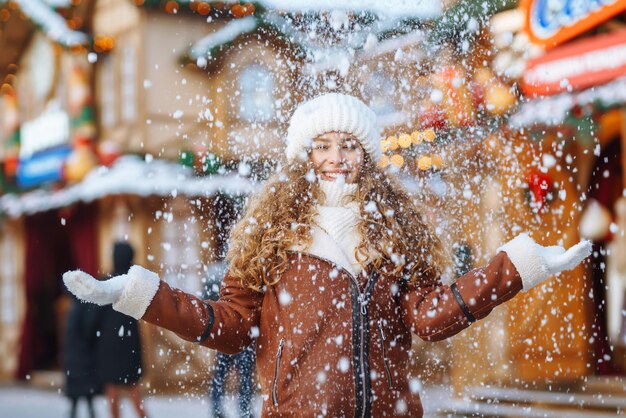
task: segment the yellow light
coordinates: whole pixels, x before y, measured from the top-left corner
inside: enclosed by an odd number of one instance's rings
[[[421,131],[413,131],[411,135],[412,141],[414,145],[418,145],[422,143],[424,139],[424,135],[423,134]]]
[[[420,170],[427,170],[432,167],[432,159],[428,156],[421,156],[418,160],[418,166]]]
[[[507,86],[501,84],[497,85],[489,86],[485,95],[485,101],[487,105],[487,109],[491,114],[498,115],[503,115],[516,103],[517,99]]]
[[[170,1],[168,1],[165,6],[165,11],[170,14],[175,14],[178,12],[179,8],[179,6],[177,2],[172,0]]]
[[[410,147],[412,143],[412,139],[411,136],[405,133],[406,134],[401,134],[398,139],[398,144],[403,148],[408,148]]]
[[[435,168],[439,168],[443,167],[444,163],[443,162],[443,158],[438,154],[432,154],[431,156],[432,166]]]
[[[208,3],[204,2],[202,2],[198,4],[197,8],[197,12],[201,15],[206,15],[210,12],[211,8],[211,7]]]
[[[398,141],[397,137],[393,136],[389,136],[387,139],[387,140],[389,143],[389,149],[393,151],[397,150],[398,148]]]
[[[391,142],[386,139],[382,140],[381,141],[381,148],[383,153],[388,151],[389,149],[390,143]]]
[[[245,16],[246,10],[241,4],[236,4],[231,7],[231,12],[234,18],[241,18]]]
[[[400,168],[401,167],[403,166],[405,162],[403,156],[399,154],[395,154],[391,156],[390,160],[393,165]]]
[[[430,128],[428,129],[426,129],[423,133],[425,142],[433,142],[436,137],[436,135],[434,129]]]
[[[389,165],[390,161],[389,157],[385,155],[382,155],[378,164],[379,167],[381,168],[385,168]]]

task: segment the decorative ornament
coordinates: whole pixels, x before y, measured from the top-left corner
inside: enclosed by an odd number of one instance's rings
[[[164,8],[167,13],[170,14],[176,14],[180,8],[178,3],[175,1],[171,0],[166,3]]]
[[[495,83],[487,88],[485,95],[485,102],[487,110],[491,114],[500,116],[505,114],[516,104],[517,100],[516,96],[512,93],[510,88],[501,83]]]
[[[445,112],[445,117],[449,124],[455,127],[471,126],[474,122],[474,110],[470,92],[467,86],[465,72],[459,67],[450,65],[442,68],[432,76],[432,81],[433,85],[443,96],[441,100],[442,106]]]
[[[482,67],[475,71],[471,87],[472,95],[472,99],[477,106],[485,106],[487,112],[493,115],[500,116],[506,114],[517,102],[517,98],[509,86],[499,80],[492,70],[486,67]]]
[[[525,190],[525,197],[528,204],[538,212],[544,210],[550,202],[554,199],[554,195],[552,191],[551,179],[547,174],[535,169],[531,169],[526,176],[526,181],[528,185],[528,189]]]
[[[589,239],[593,241],[601,241],[610,235],[610,228],[612,221],[612,216],[610,211],[603,205],[595,199],[589,199],[580,219],[579,230],[581,238]]]
[[[221,166],[221,162],[217,156],[209,152],[206,147],[201,145],[196,150],[194,157],[194,166],[195,172],[199,175],[212,175],[217,174]]]
[[[195,157],[193,152],[185,149],[179,151],[179,158],[178,160],[181,165],[192,168],[194,167]]]
[[[240,18],[253,14],[255,9],[253,5],[251,3],[247,3],[244,5],[237,3],[238,4],[234,4],[231,8],[231,14],[236,18]]]
[[[594,116],[594,107],[591,103],[583,106],[576,104],[566,116],[564,122],[565,125],[571,128],[571,135],[573,135],[577,141],[588,147],[592,146],[597,133],[599,129],[598,126],[599,123]]]
[[[19,163],[19,158],[17,154],[12,153],[5,156],[4,161],[4,173],[6,177],[12,178],[16,176],[17,170]]]
[[[85,111],[83,107],[91,101],[91,90],[88,78],[87,69],[81,65],[75,64],[71,69],[69,73],[67,103],[68,112],[72,118],[80,118],[84,120],[93,120],[93,114],[82,115],[81,113]]]
[[[87,140],[79,140],[75,145],[74,149],[67,159],[64,166],[64,176],[65,180],[71,183],[75,183],[80,181],[94,168],[98,165],[98,159],[91,147],[91,141]]]
[[[420,107],[419,112],[419,122],[422,127],[433,127],[439,129],[443,128],[446,123],[446,117],[444,111],[440,107],[433,103],[429,101],[425,101]]]
[[[474,73],[472,81],[470,86],[471,96],[475,106],[481,106],[485,104],[485,97],[488,86],[495,80],[497,80],[495,75],[491,69],[486,67],[482,67],[477,69]]]
[[[111,36],[105,35],[96,35],[94,38],[93,50],[97,53],[105,53],[111,51],[115,47],[116,43],[115,39]],[[166,11],[169,4],[173,3],[177,5],[174,1],[171,1],[166,4]]]
[[[211,9],[211,7],[208,3],[204,2],[199,2],[196,8],[197,13],[203,16],[204,16],[208,15]]]
[[[109,140],[107,141],[100,142],[97,149],[97,153],[100,163],[101,164],[108,167],[112,165],[121,155],[121,150],[120,146],[116,143]]]
[[[247,15],[245,16],[254,14],[255,10],[255,8],[254,4],[250,3],[246,3],[243,7],[244,7],[244,14]]]

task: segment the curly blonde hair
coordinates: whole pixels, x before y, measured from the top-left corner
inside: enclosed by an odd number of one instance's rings
[[[278,172],[268,180],[260,192],[250,198],[244,215],[231,231],[227,260],[230,264],[229,274],[239,279],[244,286],[261,291],[265,285],[272,285],[278,282],[286,268],[290,247],[297,245],[307,247],[312,241],[311,228],[318,204],[323,204],[324,196],[317,181],[313,181],[313,164],[309,161],[295,163]],[[358,188],[354,198],[359,203],[360,211],[358,229],[363,239],[355,251],[355,258],[360,261],[371,261],[375,269],[390,263],[399,276],[418,286],[431,284],[438,280],[449,260],[441,241],[423,218],[415,201],[398,181],[373,164],[368,155],[364,153],[364,160],[358,178]],[[373,254],[378,254],[374,260],[367,259]]]

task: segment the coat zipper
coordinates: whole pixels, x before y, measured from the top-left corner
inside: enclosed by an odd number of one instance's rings
[[[386,348],[385,343],[386,341],[383,329],[382,321],[380,318],[378,321],[378,325],[380,333],[381,339],[382,351],[384,367],[387,375],[388,385],[391,390],[393,385],[393,381],[386,354]]]
[[[357,387],[357,403],[361,400],[360,410],[361,412],[360,417],[366,417],[370,416],[369,405],[369,400],[370,396],[368,386],[369,373],[365,367],[370,365],[366,363],[366,343],[365,339],[368,338],[369,344],[369,336],[366,335],[366,326],[369,326],[366,322],[367,312],[368,295],[371,285],[377,280],[372,280],[377,275],[371,275],[368,279],[365,287],[365,291],[361,292],[359,283],[356,277],[349,275],[354,284],[357,294],[357,301],[360,306],[358,307],[360,328],[359,333],[360,336],[358,349],[359,367],[360,372],[358,379],[355,383]],[[359,399],[359,385],[361,389],[361,399]]]
[[[360,334],[361,336],[360,341],[361,345],[360,350],[361,375],[363,395],[362,405],[363,417],[365,414],[367,403],[367,399],[368,397],[366,392],[367,390],[366,379],[370,377],[365,375],[364,346],[365,330],[364,317],[366,313],[365,299],[365,295],[359,291],[358,299],[360,304]],[[357,287],[358,290],[358,283],[356,283]]]
[[[276,360],[275,373],[274,379],[272,387],[272,398],[274,406],[276,407],[278,406],[277,391],[279,372],[280,361],[284,344],[284,337],[280,340],[276,356]]]

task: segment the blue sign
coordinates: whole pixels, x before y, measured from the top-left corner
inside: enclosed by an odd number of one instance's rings
[[[541,32],[545,33],[545,37],[552,35],[562,27],[572,25],[586,17],[593,12],[608,4],[614,3],[614,0],[539,0],[534,3],[531,17],[536,29]]]
[[[529,0],[525,2],[528,17],[528,22],[531,38],[541,44],[556,45],[581,33],[607,20],[626,9],[626,1],[622,0]]]
[[[58,147],[48,149],[34,154],[30,157],[20,161],[16,175],[18,186],[25,188],[37,186],[46,182],[57,181],[62,179],[62,170],[65,162],[73,149],[68,145],[63,145]]]

